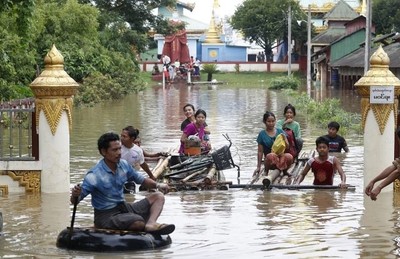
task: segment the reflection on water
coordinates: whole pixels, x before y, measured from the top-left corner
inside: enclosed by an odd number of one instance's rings
[[[398,235],[399,202],[393,203],[392,194],[382,194],[377,203],[363,199],[363,157],[362,136],[350,134],[347,138],[351,152],[339,156],[347,176],[347,182],[357,187],[355,191],[297,190],[239,190],[199,192],[193,191],[168,194],[160,222],[174,222],[177,230],[171,235],[173,242],[170,248],[154,251],[107,254],[67,251],[56,248],[55,241],[58,233],[70,224],[71,207],[68,200],[68,194],[43,195],[12,195],[0,198],[0,205],[4,220],[4,236],[0,238],[0,257],[17,258],[197,258],[243,257],[258,258],[270,257],[277,258],[394,258],[400,249],[394,240]],[[282,116],[284,107],[289,100],[279,92],[269,91],[264,88],[245,88],[239,89],[222,86],[211,88],[204,86],[175,86],[168,89],[155,87],[136,95],[131,95],[121,101],[109,102],[90,108],[75,108],[73,112],[73,129],[71,137],[71,183],[79,183],[84,174],[99,158],[96,142],[100,134],[112,130],[118,132],[128,124],[139,128],[143,147],[151,151],[159,151],[178,147],[180,135],[179,126],[184,117],[182,107],[189,102],[207,111],[207,122],[212,132],[211,137],[215,149],[228,144],[221,133],[228,133],[234,143],[231,149],[234,160],[241,168],[241,183],[248,183],[256,164],[256,136],[263,127],[262,116],[266,109],[274,112],[278,118]],[[316,136],[326,134],[326,130],[307,124],[308,119],[299,112],[297,119],[301,122],[306,149],[313,149]],[[93,212],[88,198],[78,205],[75,226],[92,226]],[[344,98],[344,108],[353,112],[358,110],[359,99],[352,91],[339,93],[330,89],[324,95]],[[226,179],[237,184],[236,169],[225,170]],[[145,193],[127,194],[129,202],[143,198]],[[312,184],[312,173],[304,179],[304,184]],[[335,183],[339,183],[339,176],[335,176]]]

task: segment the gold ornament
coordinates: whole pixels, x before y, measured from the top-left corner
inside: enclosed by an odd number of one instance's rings
[[[380,45],[374,54],[370,57],[370,63],[371,67],[366,74],[355,83],[358,93],[362,96],[361,103],[362,128],[365,129],[367,115],[370,110],[372,110],[374,117],[377,122],[381,134],[383,134],[391,112],[393,111],[395,125],[397,125],[397,96],[400,95],[400,81],[389,69],[390,60],[387,54]],[[372,86],[394,87],[394,103],[380,104],[370,103],[370,90]]]
[[[9,171],[3,171],[2,173],[3,175],[7,175],[13,179],[14,181],[18,181],[19,185],[25,187],[25,191],[28,193],[36,193],[40,192],[40,187],[41,181],[40,176],[41,172],[40,171],[30,170],[25,171],[23,170],[13,170]],[[6,190],[8,194],[8,185],[6,189]],[[1,187],[0,185],[0,191],[1,189],[2,185]],[[4,195],[4,190],[3,193]]]
[[[50,128],[53,135],[54,136],[61,118],[63,112],[66,111],[68,119],[69,129],[71,132],[72,122],[72,117],[71,113],[72,107],[72,98],[66,99],[36,99],[36,125],[39,125],[39,119],[40,111],[43,111]]]

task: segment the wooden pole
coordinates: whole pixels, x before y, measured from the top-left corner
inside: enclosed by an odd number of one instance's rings
[[[366,74],[369,69],[370,65],[369,58],[370,58],[371,46],[371,24],[372,14],[371,1],[373,0],[367,0],[367,13],[366,18],[365,37],[365,47],[364,66],[364,74]]]
[[[291,43],[292,39],[291,38],[291,24],[292,20],[291,13],[291,7],[289,4],[288,15],[288,48],[287,52],[288,58],[288,76],[291,76],[291,54],[292,56]]]
[[[310,97],[311,93],[311,5],[308,5],[308,9],[307,26],[307,93]]]

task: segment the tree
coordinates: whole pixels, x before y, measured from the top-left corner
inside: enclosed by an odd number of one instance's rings
[[[271,60],[273,44],[285,40],[287,41],[288,23],[288,9],[290,4],[292,12],[292,28],[298,28],[297,20],[304,20],[306,16],[304,12],[301,9],[297,1],[293,0],[245,0],[237,9],[233,16],[231,18],[231,24],[233,28],[242,32],[245,38],[247,38],[250,42],[254,42],[264,48],[268,60]],[[297,38],[294,32],[299,33],[294,30],[292,31],[293,39]],[[308,35],[304,31],[301,35]]]
[[[28,86],[35,74],[35,57],[36,51],[31,47],[30,43],[34,37],[34,28],[30,25],[34,11],[34,0],[9,0],[4,2],[4,0],[0,6],[0,92],[0,101],[29,96],[33,95]]]
[[[147,34],[152,28],[159,33],[165,35],[170,34],[182,28],[176,28],[168,23],[168,20],[161,16],[154,14],[152,10],[162,6],[167,6],[174,7],[176,4],[176,0],[121,0],[117,1],[103,0],[80,0],[81,3],[92,4],[98,8],[101,12],[100,23],[100,30],[102,31],[111,26],[115,26],[114,22],[129,24],[129,29],[132,31],[125,31],[126,35],[125,39],[130,40],[130,44],[139,52],[143,52],[149,43],[149,40]]]
[[[392,32],[398,32],[400,29],[400,1],[396,0],[374,0],[372,8],[372,20],[376,27],[376,34],[386,34]]]
[[[131,43],[135,37],[134,31],[127,29],[126,22],[116,19],[107,26],[100,30],[99,20],[102,15],[97,7],[85,4],[79,4],[77,0],[35,0],[33,5],[33,1],[17,0],[8,0],[6,5],[0,6],[0,58],[0,101],[20,98],[32,95],[29,85],[35,77],[39,70],[44,67],[43,59],[53,44],[55,44],[64,57],[64,67],[68,74],[81,84],[76,101],[94,103],[100,100],[120,98],[128,93],[141,90],[146,86],[140,76],[137,61]],[[26,4],[30,4],[28,9],[20,10]],[[25,25],[21,26],[21,21],[25,21]]]

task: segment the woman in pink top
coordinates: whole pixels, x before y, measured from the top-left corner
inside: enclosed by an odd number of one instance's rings
[[[205,127],[206,113],[204,110],[200,109],[198,110],[197,110],[194,116],[195,118],[195,122],[193,122],[187,125],[184,129],[181,138],[181,143],[179,153],[184,153],[184,144],[187,139],[191,136],[196,136],[200,139],[202,152],[207,152],[211,149],[211,145],[208,141],[204,140],[205,132]]]

